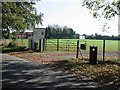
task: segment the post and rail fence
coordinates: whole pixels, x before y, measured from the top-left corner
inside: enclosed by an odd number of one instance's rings
[[[108,60],[113,60],[117,62],[120,62],[119,53],[120,53],[119,46],[119,40],[103,40],[83,39],[85,40],[79,39],[58,39],[60,40],[54,39],[45,39],[43,43],[44,43],[43,46],[44,44],[43,49],[43,51],[61,51],[72,52],[76,52],[77,50],[77,40],[79,40],[79,45],[84,44],[86,45],[86,50],[81,50],[81,53],[79,51],[78,55],[79,53],[80,55],[79,56],[77,56],[75,57],[82,58],[83,55],[83,57],[83,58],[88,59],[89,59],[89,56],[90,46],[96,46],[98,47],[97,51],[98,49],[98,59],[102,61],[103,61],[103,63]],[[27,48],[28,44],[28,40],[26,39],[23,40],[23,45],[22,43],[20,39],[17,39],[16,41],[17,45],[22,45],[26,46]],[[81,54],[82,54],[82,56],[81,55]]]

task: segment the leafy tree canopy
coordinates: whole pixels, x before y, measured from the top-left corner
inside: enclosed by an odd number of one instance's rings
[[[79,38],[79,34],[76,34],[74,30],[72,28],[68,28],[67,26],[60,27],[62,26],[56,25],[48,25],[48,27],[46,27],[46,31],[44,32],[46,32],[45,37],[48,38],[65,38],[63,39],[67,38],[71,38],[71,39],[75,38]]]
[[[93,15],[93,17],[97,18],[101,19],[99,18],[103,18],[109,20],[110,20],[114,17],[116,16],[114,15],[120,15],[120,0],[84,0],[83,2],[83,6],[87,7],[91,12]]]
[[[25,29],[29,29],[28,30],[35,27],[36,24],[42,24],[42,18],[41,18],[43,15],[41,12],[38,16],[37,13],[36,8],[32,6],[36,3],[28,2],[2,2],[2,26],[3,30],[7,30],[8,33],[10,30],[10,29],[18,31],[22,30],[23,32]]]

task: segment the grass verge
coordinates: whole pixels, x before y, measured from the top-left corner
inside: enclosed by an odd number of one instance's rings
[[[24,51],[26,47],[24,46],[16,46],[14,47],[3,47],[2,49],[2,53],[14,52],[19,51]]]
[[[120,65],[119,63],[115,63],[110,61],[108,61],[104,64],[103,65],[100,61],[98,64],[94,65],[89,64],[88,61],[84,61],[79,59],[71,59],[67,60],[61,61],[59,63],[58,62],[56,66],[58,66],[56,67],[64,71],[67,71],[76,75],[79,77],[82,77],[86,79],[94,80],[98,82],[102,85],[108,86],[111,87],[115,86],[118,87],[120,86],[120,69],[119,65]]]

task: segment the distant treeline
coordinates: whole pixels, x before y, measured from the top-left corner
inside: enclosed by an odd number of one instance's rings
[[[66,26],[61,27],[57,25],[48,25],[48,27],[46,27],[45,32],[45,38],[52,39],[57,39],[55,38],[64,39],[77,39],[81,36],[80,35],[75,32],[72,28],[69,28]],[[93,34],[91,35],[83,34],[82,36],[85,36],[85,39],[95,39],[104,40],[102,39],[109,40],[120,40],[120,35],[118,36],[113,36],[115,35],[111,36],[106,36],[100,35],[97,33],[96,32],[94,36]]]
[[[76,32],[71,28],[66,27],[68,26],[61,27],[57,25],[48,25],[48,27],[46,27],[45,32],[45,38],[51,39],[52,37],[52,39],[56,38],[65,39],[74,39],[79,38],[79,34],[74,33]]]
[[[110,40],[120,40],[120,37],[116,37],[106,36],[102,36],[100,37],[96,37],[96,39],[103,40],[101,39]]]
[[[104,40],[102,39],[109,40],[120,40],[120,35],[118,36],[113,36],[115,35],[109,36],[107,36],[103,35],[105,36],[96,34],[95,35],[91,34],[93,35],[88,35],[84,34],[83,37],[84,35],[86,39],[93,39]]]

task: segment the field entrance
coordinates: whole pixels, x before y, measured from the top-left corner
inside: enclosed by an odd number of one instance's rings
[[[73,52],[76,57],[77,43],[77,41],[78,39],[58,39],[60,40],[56,39],[49,39],[45,40],[44,48],[44,52],[50,52],[48,53],[55,52],[57,53],[58,51],[63,52]],[[120,61],[119,52],[120,54],[119,48],[120,50],[119,45],[119,40],[105,40],[105,61],[110,60],[112,60],[120,62]],[[85,42],[86,46],[86,50],[80,50],[83,56],[83,58],[88,59],[89,59],[89,56],[90,46],[97,46],[98,48],[98,59],[101,60],[103,59],[103,40],[85,39],[80,39],[79,40],[80,44],[84,44]],[[28,44],[28,39],[22,39],[24,40],[18,39],[16,41],[17,45],[22,46],[26,46],[27,48]],[[79,54],[79,58],[81,58],[80,52]],[[8,39],[7,42],[10,42]],[[62,56],[64,55],[63,53]]]
[[[77,45],[77,41],[78,39],[47,39],[46,42],[45,47],[45,51],[58,51],[67,52],[65,51],[70,52],[74,52],[75,56],[76,55]],[[97,55],[99,60],[103,60],[103,47],[104,41],[102,40],[95,40],[91,39],[93,40],[87,39],[79,39],[80,45],[81,44],[85,44],[86,46],[86,50],[81,50],[80,48],[79,57],[79,58],[83,58],[88,60],[89,58],[90,45],[91,46],[97,46],[98,50],[98,55]],[[108,60],[113,60],[119,62],[120,62],[120,57],[118,56],[120,52],[119,51],[118,44],[119,40],[105,40],[105,58],[106,62]],[[80,55],[82,54],[82,56]],[[80,53],[81,51],[81,54]]]
[[[75,53],[76,49],[77,43],[76,44],[77,40],[78,39],[46,39],[45,48],[46,51],[74,51]]]

